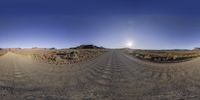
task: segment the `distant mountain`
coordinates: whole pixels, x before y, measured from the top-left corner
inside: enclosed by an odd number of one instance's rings
[[[200,48],[195,48],[192,50],[196,50],[200,51]]]
[[[104,47],[100,47],[93,45],[82,45],[75,47],[69,49],[106,49]]]

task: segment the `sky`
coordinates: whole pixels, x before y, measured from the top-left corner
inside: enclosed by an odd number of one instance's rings
[[[109,48],[123,48],[128,46],[126,45],[132,43],[131,48],[142,49],[191,49],[195,47],[200,47],[200,1],[198,0],[0,0],[0,48],[17,47],[23,48],[40,47],[46,47],[67,48],[77,46],[81,44],[92,44]]]

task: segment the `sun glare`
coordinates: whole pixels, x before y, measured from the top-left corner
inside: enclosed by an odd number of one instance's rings
[[[133,41],[129,41],[126,43],[126,47],[131,48],[133,48],[134,45]]]

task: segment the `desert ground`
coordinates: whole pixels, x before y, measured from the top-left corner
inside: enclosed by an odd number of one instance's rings
[[[27,51],[20,52],[20,50],[8,51],[0,56],[0,99],[3,100],[200,100],[200,58],[196,57],[190,60],[173,63],[159,63],[143,60],[126,53],[121,50],[110,50],[103,51],[99,50],[100,54],[93,50],[93,53],[90,54],[88,53],[81,56],[83,58],[90,58],[86,59],[77,60],[77,58],[70,50],[70,54],[73,56],[67,54],[63,56],[63,50],[61,54],[67,61],[61,61],[65,63],[58,63],[59,60],[53,55],[59,55],[60,53],[51,52],[49,56],[46,57],[46,53],[36,52],[32,53],[31,54],[29,50]],[[70,59],[76,59],[77,62],[73,62],[71,63]],[[82,54],[80,50],[79,56]],[[83,56],[87,54],[87,57]],[[42,57],[39,55],[43,55]],[[67,57],[64,56],[68,55]],[[49,59],[51,60],[44,60]]]

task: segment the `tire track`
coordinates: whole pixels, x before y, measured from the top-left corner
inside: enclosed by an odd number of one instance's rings
[[[163,81],[167,81],[168,82],[173,80],[172,78],[174,70],[175,71],[174,69],[170,67],[164,68],[164,67],[148,66],[139,65],[137,63],[126,58],[122,58],[122,62],[120,62],[127,66],[130,70],[134,70],[131,72],[136,72],[145,76],[142,77],[147,78],[151,80],[152,79],[156,80],[155,79],[158,81],[159,80]],[[139,66],[141,67],[139,68],[138,66]]]
[[[23,57],[16,55],[11,54],[4,56],[7,58],[2,58],[0,62],[6,62],[0,64],[0,75],[2,75],[0,78],[0,96],[5,100],[13,99],[14,98],[20,100],[78,100],[82,99],[89,100],[143,100],[147,98],[151,100],[160,99],[175,99],[179,98],[184,99],[198,98],[198,94],[200,93],[199,63],[192,62],[188,62],[185,64],[171,64],[159,66],[151,65],[144,64],[130,59],[125,56],[116,50],[112,50],[92,60],[75,64],[59,66],[38,63],[28,60],[22,59]]]

